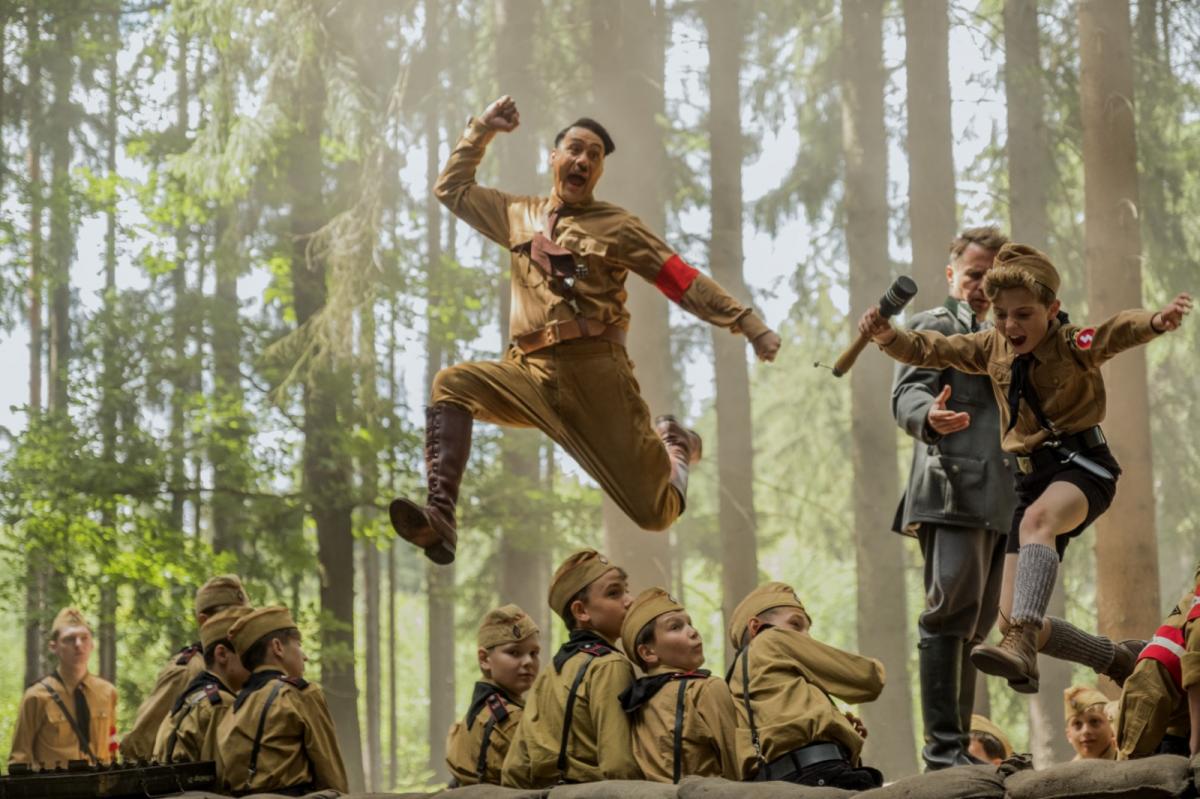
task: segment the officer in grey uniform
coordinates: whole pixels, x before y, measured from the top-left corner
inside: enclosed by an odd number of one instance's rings
[[[1015,502],[1011,458],[1000,450],[999,413],[987,375],[968,375],[952,369],[937,370],[897,364],[891,404],[896,421],[914,440],[911,476],[897,512],[895,531],[918,538],[923,557],[926,606],[919,618],[919,667],[925,731],[923,757],[929,770],[979,762],[967,754],[976,680],[969,652],[986,637],[997,617],[1007,535]],[[984,328],[990,304],[983,293],[983,278],[1007,238],[994,226],[965,229],[952,243],[946,272],[950,293],[944,304],[911,317],[910,327],[950,334],[971,332]]]

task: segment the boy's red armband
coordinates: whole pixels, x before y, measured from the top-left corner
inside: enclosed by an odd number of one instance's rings
[[[678,303],[700,272],[687,264],[678,254],[674,254],[663,263],[655,281],[656,286],[666,297]]]

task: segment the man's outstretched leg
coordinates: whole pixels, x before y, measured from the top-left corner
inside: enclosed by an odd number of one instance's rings
[[[679,493],[681,514],[686,501],[687,487],[690,468],[702,458],[702,440],[695,431],[685,427],[672,415],[660,415],[655,420],[654,428],[666,448],[671,464],[670,485]]]
[[[424,550],[430,560],[443,565],[454,561],[457,541],[456,508],[460,485],[469,455],[473,423],[473,415],[462,407],[446,402],[437,402],[426,409],[425,461],[427,484],[427,500],[424,507],[402,497],[391,502],[389,510],[392,526],[400,536]]]

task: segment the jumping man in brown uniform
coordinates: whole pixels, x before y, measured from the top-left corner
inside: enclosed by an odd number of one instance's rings
[[[328,707],[320,687],[303,679],[306,656],[302,647],[300,634],[287,608],[270,607],[254,611],[238,620],[230,630],[230,637],[244,665],[252,673],[237,697],[232,710],[219,724],[218,781],[235,794],[268,793],[298,796],[323,789],[347,792],[347,777]]]
[[[221,720],[232,708],[237,693],[250,675],[238,657],[229,636],[229,631],[235,622],[253,611],[249,606],[234,606],[216,614],[201,627],[200,633],[205,670],[185,688],[160,726],[154,749],[154,760],[161,763],[216,761],[218,727]]]
[[[1072,325],[1060,317],[1059,274],[1048,258],[1033,247],[1010,243],[1001,248],[985,280],[985,291],[995,312],[996,327],[983,331],[946,336],[936,330],[897,330],[872,307],[860,320],[859,330],[873,338],[889,356],[904,363],[989,375],[1000,412],[1002,449],[1017,456],[1017,502],[1009,535],[1001,598],[1001,628],[1005,635],[998,646],[983,643],[972,649],[971,660],[985,673],[1005,677],[1014,690],[1033,694],[1038,688],[1037,652],[1086,665],[1120,683],[1131,673],[1141,642],[1120,643],[1080,630],[1063,619],[1045,616],[1061,559],[1070,539],[1085,530],[1112,502],[1120,469],[1099,426],[1105,415],[1105,396],[1101,365],[1116,355],[1178,327],[1193,305],[1188,294],[1181,294],[1160,311],[1126,310],[1096,327]]]
[[[593,199],[593,191],[615,146],[603,126],[583,118],[559,133],[550,157],[553,185],[550,197],[520,197],[477,185],[474,173],[495,133],[514,130],[520,122],[515,102],[508,95],[492,103],[479,119],[472,119],[437,181],[434,193],[452,212],[488,238],[511,251],[512,301],[510,328],[512,343],[503,361],[463,363],[437,373],[428,410],[425,449],[428,497],[424,505],[401,499],[391,505],[394,530],[440,564],[453,561],[457,539],[455,509],[475,419],[510,426],[539,428],[570,453],[635,523],[648,530],[665,530],[684,509],[689,464],[701,457],[699,436],[665,415],[652,423],[623,345],[631,318],[625,306],[625,279],[631,271],[650,282],[686,310],[713,324],[747,336],[760,359],[773,361],[781,340],[759,317],[689,265],[642,222],[619,207]]]
[[[737,715],[728,684],[701,667],[704,663],[703,641],[684,608],[661,588],[651,588],[641,593],[630,607],[621,629],[624,650],[648,673],[621,695],[621,702],[632,721],[634,754],[647,780],[678,783],[683,776],[722,777],[732,780],[740,780],[736,746]]]
[[[88,660],[95,646],[90,627],[80,611],[74,608],[65,608],[57,615],[53,624],[49,649],[59,662],[55,672],[30,686],[23,696],[17,713],[9,764],[28,764],[44,768],[66,767],[70,760],[85,760],[92,764],[112,762],[116,748],[117,691],[112,684],[88,672]]]
[[[152,756],[159,728],[186,687],[204,672],[205,667],[202,644],[197,642],[182,648],[170,657],[157,675],[154,687],[139,707],[131,731],[121,740],[120,753],[125,761],[149,760]],[[235,575],[219,575],[208,580],[195,594],[194,610],[197,630],[214,614],[229,607],[247,605],[248,601],[239,577]]]
[[[494,610],[486,615],[477,632],[477,654],[483,678],[475,684],[471,704],[465,717],[451,727],[446,746],[448,767],[457,786],[480,783],[500,784],[502,766],[522,714],[522,698],[532,685],[539,671],[540,644],[538,626],[518,606],[510,604]]]
[[[615,647],[630,601],[625,572],[594,550],[586,549],[572,554],[556,571],[549,589],[549,605],[563,620],[571,635],[554,656],[553,664],[539,672],[526,700],[526,705],[502,768],[502,785],[523,788],[545,788],[555,784],[642,778],[632,751],[629,721],[619,702],[619,695],[634,682],[633,666]]]

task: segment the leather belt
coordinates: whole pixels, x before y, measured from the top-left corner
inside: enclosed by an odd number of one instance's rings
[[[549,325],[514,338],[514,343],[524,354],[530,354],[563,342],[585,338],[598,338],[624,346],[626,339],[626,331],[618,327],[598,321],[580,317],[568,320],[555,322]]]
[[[818,742],[793,750],[761,767],[756,777],[756,781],[768,781],[782,779],[799,773],[804,769],[822,763],[833,761],[849,762],[843,747],[835,743]]]
[[[1064,449],[1079,452],[1105,445],[1107,441],[1101,428],[1097,425],[1075,434],[1064,436],[1045,442],[1027,456],[1016,456],[1017,470],[1023,474],[1029,474],[1045,467],[1063,462],[1060,450]]]

